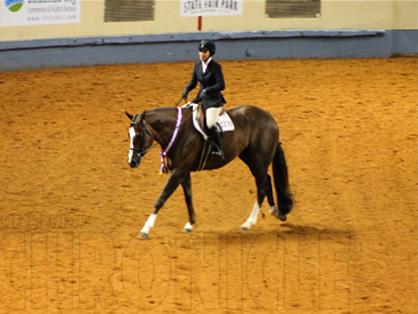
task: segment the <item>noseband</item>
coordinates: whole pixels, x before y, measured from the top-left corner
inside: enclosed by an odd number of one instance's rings
[[[136,148],[130,148],[129,150],[133,151],[135,153],[133,154],[140,158],[142,158],[149,150],[150,149],[144,150],[140,150]]]

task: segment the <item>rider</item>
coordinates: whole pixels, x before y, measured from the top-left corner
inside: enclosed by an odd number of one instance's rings
[[[224,160],[224,154],[222,148],[221,148],[220,135],[214,126],[221,112],[223,106],[226,102],[221,92],[225,88],[225,84],[221,65],[216,62],[213,58],[216,51],[216,47],[213,41],[206,40],[202,40],[199,44],[198,48],[200,61],[195,64],[191,80],[182,93],[182,98],[186,100],[189,92],[196,87],[198,81],[200,84],[200,89],[197,97],[192,102],[196,103],[201,102],[206,118],[205,120],[209,135],[212,142],[217,150],[217,154],[221,156]]]

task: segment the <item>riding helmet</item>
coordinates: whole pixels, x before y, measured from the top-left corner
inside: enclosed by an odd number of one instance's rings
[[[213,42],[209,40],[202,40],[199,44],[199,51],[204,50],[210,51],[209,52],[212,57],[214,55],[216,51],[216,47],[214,43],[215,42]]]

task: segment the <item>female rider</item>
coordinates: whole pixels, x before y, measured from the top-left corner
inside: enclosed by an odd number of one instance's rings
[[[202,40],[199,44],[198,48],[199,52],[199,61],[195,64],[191,80],[182,93],[182,98],[186,100],[189,92],[196,87],[198,81],[200,84],[200,89],[197,97],[192,102],[196,103],[200,102],[205,113],[206,120],[205,118],[206,125],[210,139],[217,150],[217,154],[224,160],[224,154],[221,147],[220,136],[214,127],[224,104],[226,103],[221,91],[225,89],[225,84],[221,65],[216,62],[213,58],[216,51],[216,46],[212,41]]]

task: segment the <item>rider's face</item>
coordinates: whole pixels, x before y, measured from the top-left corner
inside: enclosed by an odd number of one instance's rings
[[[210,55],[209,51],[205,49],[203,49],[199,51],[199,57],[201,61],[206,62]]]

